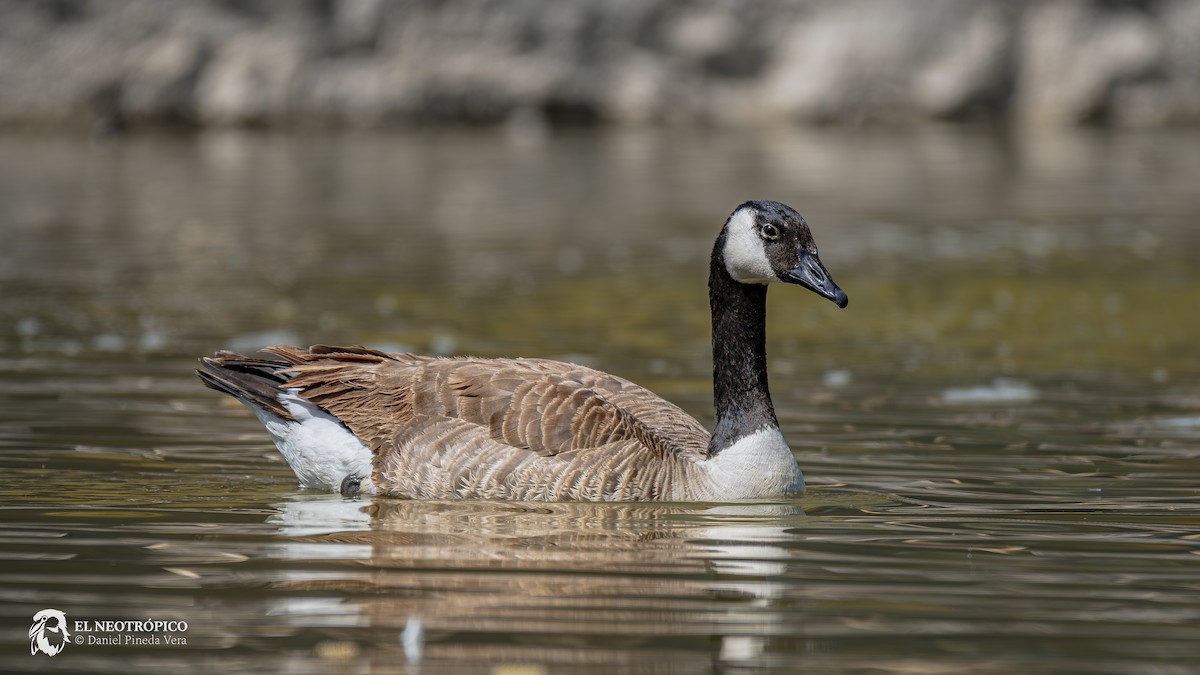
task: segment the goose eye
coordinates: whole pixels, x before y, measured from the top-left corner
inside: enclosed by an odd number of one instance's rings
[[[760,233],[763,238],[769,240],[775,240],[778,236],[778,229],[775,225],[768,223],[761,225]]]

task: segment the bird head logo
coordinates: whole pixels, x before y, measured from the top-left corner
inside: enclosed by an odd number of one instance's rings
[[[67,619],[64,612],[56,609],[43,609],[35,614],[29,631],[31,655],[35,655],[40,651],[52,657],[60,653],[64,648],[70,638],[67,626]]]

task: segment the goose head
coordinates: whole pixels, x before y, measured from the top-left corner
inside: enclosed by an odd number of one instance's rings
[[[798,284],[831,301],[841,308],[848,306],[848,296],[835,283],[819,258],[816,245],[808,225],[799,213],[787,205],[772,201],[748,201],[738,207],[730,216],[718,241],[718,252],[730,277],[743,284],[766,284],[778,282]]]

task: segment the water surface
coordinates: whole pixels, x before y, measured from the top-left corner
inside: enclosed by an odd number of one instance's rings
[[[630,131],[525,135],[440,131],[390,135],[214,134],[117,138],[0,136],[0,638],[8,647],[3,669],[75,672],[251,671],[322,672],[980,672],[1179,673],[1200,671],[1200,318],[1198,198],[1200,135],[1188,132],[1013,137],[936,127],[911,133],[839,129],[751,134]],[[711,423],[705,270],[712,240],[729,210],[746,198],[775,198],[796,205],[812,224],[824,261],[852,301],[845,311],[795,288],[772,290],[768,330],[772,388],[783,428],[811,484],[804,498],[746,504],[558,505],[350,500],[300,489],[256,422],[242,407],[203,388],[191,373],[194,357],[225,347],[251,350],[269,343],[360,343],[425,352],[558,357],[605,369],[647,385]],[[187,620],[184,646],[70,645],[55,658],[27,655],[30,617],[51,606],[73,618]],[[409,662],[400,634],[420,622],[423,654]]]

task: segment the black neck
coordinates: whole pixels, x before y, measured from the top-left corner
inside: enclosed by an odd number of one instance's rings
[[[716,424],[708,449],[710,458],[737,440],[767,426],[778,426],[768,387],[765,341],[765,322],[767,286],[763,284],[743,284],[730,277],[722,255],[724,240],[722,235],[714,249],[710,269],[709,291],[712,316],[712,338]]]

